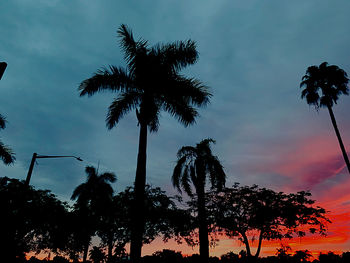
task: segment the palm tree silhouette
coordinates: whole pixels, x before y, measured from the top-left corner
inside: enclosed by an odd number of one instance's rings
[[[349,90],[347,85],[349,80],[345,71],[334,65],[330,65],[329,66],[327,62],[323,62],[319,67],[315,66],[311,66],[307,69],[306,74],[302,79],[300,87],[305,89],[302,90],[301,98],[306,98],[307,103],[315,106],[317,111],[320,107],[327,107],[329,112],[334,129],[339,142],[340,147],[346,164],[350,174],[350,163],[343,143],[340,135],[332,108],[334,104],[337,104],[337,100],[341,94],[349,95]]]
[[[216,189],[220,189],[225,186],[226,176],[222,166],[217,157],[213,155],[210,147],[210,143],[215,143],[215,141],[209,138],[203,140],[195,147],[189,146],[185,146],[180,149],[177,154],[178,160],[173,172],[172,181],[174,187],[181,193],[181,188],[191,197],[193,197],[191,182],[194,188],[197,198],[198,219],[199,227],[199,238],[201,262],[208,262],[209,256],[208,224],[207,221],[205,195],[205,191],[207,176],[209,178],[212,188]]]
[[[180,41],[168,44],[158,44],[149,48],[147,41],[141,39],[135,41],[131,30],[125,25],[121,25],[118,31],[121,46],[124,52],[124,56],[127,63],[127,68],[113,66],[97,71],[94,76],[82,82],[79,87],[80,96],[89,95],[108,90],[118,92],[117,96],[109,107],[106,122],[108,129],[112,129],[122,118],[127,113],[135,109],[140,129],[138,155],[135,182],[135,202],[132,214],[132,228],[130,254],[133,262],[137,262],[141,256],[142,236],[144,229],[144,220],[143,205],[146,180],[146,159],[147,137],[147,128],[152,132],[157,132],[159,125],[160,112],[165,111],[169,113],[185,126],[195,123],[195,119],[198,115],[195,106],[203,106],[207,104],[211,95],[205,86],[198,80],[185,77],[178,72],[187,66],[195,63],[198,58],[195,42],[189,40],[184,42]]]
[[[83,255],[83,262],[86,262],[89,247],[91,238],[96,231],[97,227],[98,221],[106,211],[110,208],[109,205],[112,201],[113,195],[113,189],[110,184],[116,181],[116,177],[113,173],[107,172],[99,175],[96,169],[92,166],[88,166],[84,169],[87,175],[87,179],[85,183],[80,184],[73,192],[71,199],[73,200],[77,199],[75,206],[75,208],[80,216],[85,218],[82,218],[81,227],[83,227],[84,242]]]
[[[4,164],[8,165],[13,163],[15,161],[15,157],[13,151],[7,146],[3,144],[1,140],[0,141],[0,157],[4,163]],[[6,119],[0,113],[0,129],[4,129],[6,126]]]

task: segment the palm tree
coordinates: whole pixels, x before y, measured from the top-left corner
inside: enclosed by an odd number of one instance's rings
[[[83,239],[83,262],[86,262],[91,238],[97,229],[98,222],[108,210],[112,201],[114,191],[110,184],[116,181],[116,177],[115,174],[108,172],[99,175],[96,169],[92,166],[88,166],[84,169],[87,174],[87,181],[75,188],[71,198],[73,200],[77,199],[75,206],[76,213],[80,218],[81,220],[78,227],[82,228],[78,235],[80,239]]]
[[[15,161],[15,157],[13,152],[9,147],[5,145],[0,141],[0,157],[4,163],[4,164],[8,165],[11,164]],[[4,129],[6,126],[6,121],[5,117],[3,117],[0,113],[0,129]]]
[[[334,129],[339,142],[342,153],[349,172],[350,174],[350,163],[343,143],[340,135],[332,108],[333,104],[337,104],[338,96],[343,94],[347,95],[349,94],[349,90],[347,85],[349,80],[345,71],[334,65],[330,65],[329,66],[327,62],[323,62],[319,67],[315,66],[311,66],[307,69],[306,74],[302,79],[300,87],[305,89],[302,90],[301,98],[306,98],[307,103],[310,105],[314,105],[317,111],[321,107],[327,107],[329,112]]]
[[[178,160],[173,172],[172,181],[174,187],[181,193],[181,188],[191,197],[193,197],[191,182],[194,188],[197,198],[197,203],[198,215],[197,215],[199,226],[199,237],[201,262],[208,262],[209,256],[208,226],[205,205],[206,205],[205,198],[205,190],[207,177],[209,177],[212,188],[220,190],[225,185],[226,177],[222,166],[217,157],[213,155],[210,147],[210,143],[215,143],[215,141],[209,138],[203,140],[195,147],[189,146],[185,146],[180,149],[177,154]]]
[[[127,65],[126,69],[121,67],[111,66],[98,71],[90,78],[82,82],[79,88],[80,96],[86,95],[91,96],[97,92],[110,91],[119,93],[109,107],[106,122],[108,129],[112,129],[127,113],[135,109],[140,129],[138,155],[135,182],[135,203],[132,209],[132,228],[130,254],[133,262],[137,262],[141,256],[142,238],[144,227],[144,218],[143,205],[146,180],[146,159],[147,137],[147,128],[152,132],[157,132],[159,125],[160,111],[166,111],[185,126],[193,124],[198,114],[195,106],[203,106],[207,104],[211,95],[201,82],[192,78],[187,78],[180,74],[180,70],[195,63],[198,58],[195,42],[189,40],[184,42],[180,41],[168,44],[158,44],[149,48],[148,42],[142,39],[135,41],[131,30],[125,25],[121,25],[118,31],[118,35]]]

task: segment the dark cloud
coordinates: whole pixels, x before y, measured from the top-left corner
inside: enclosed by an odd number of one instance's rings
[[[299,142],[316,134],[334,136],[327,112],[321,110],[319,114],[300,100],[299,82],[308,66],[326,61],[338,65],[349,72],[348,49],[350,38],[348,31],[350,3],[346,0],[340,1],[245,1],[153,1],[35,1],[14,0],[0,2],[1,40],[0,60],[8,61],[8,67],[0,84],[0,110],[9,120],[8,128],[0,133],[2,140],[13,148],[17,155],[17,163],[11,167],[0,166],[0,174],[20,178],[25,177],[33,151],[42,154],[74,154],[84,158],[83,164],[70,159],[54,160],[41,160],[35,168],[32,183],[37,186],[51,189],[60,196],[68,199],[75,186],[85,180],[84,165],[100,165],[102,170],[113,171],[117,174],[118,181],[115,187],[120,190],[134,181],[138,138],[138,126],[133,112],[129,115],[115,128],[110,131],[106,129],[104,121],[108,106],[113,98],[113,93],[99,94],[89,98],[79,98],[77,88],[79,83],[98,69],[109,64],[124,65],[123,56],[117,42],[116,31],[120,24],[127,23],[133,30],[136,38],[141,37],[149,40],[151,44],[191,38],[197,42],[200,53],[199,63],[183,72],[198,78],[211,87],[214,95],[212,102],[207,108],[200,110],[201,117],[193,127],[184,128],[167,114],[162,114],[160,132],[149,137],[148,160],[148,182],[171,190],[170,179],[177,151],[182,145],[193,145],[204,138],[213,137],[218,143],[212,148],[223,162],[230,182],[255,183],[276,188],[291,184],[294,180],[281,173],[278,168],[283,156],[295,151]],[[344,140],[350,149],[348,110],[350,106],[350,99],[343,97],[335,108],[336,116],[344,135]],[[300,181],[300,186],[309,186],[316,180],[318,184],[328,180],[327,170],[317,171],[309,167]],[[314,175],[320,173],[325,173],[321,177]]]

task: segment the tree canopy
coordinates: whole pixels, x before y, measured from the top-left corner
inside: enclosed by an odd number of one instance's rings
[[[66,203],[60,201],[49,190],[36,190],[31,187],[25,186],[23,182],[16,179],[10,179],[6,177],[0,177],[0,205],[1,209],[0,224],[0,256],[7,262],[15,262],[16,258],[19,259],[24,257],[25,253],[32,251],[38,252],[44,249],[49,249],[53,251],[65,250],[68,238],[65,227],[68,223],[68,208]]]
[[[226,235],[231,238],[238,237],[245,245],[248,256],[252,255],[249,240],[249,232],[254,231],[258,234],[258,247],[255,256],[258,257],[260,253],[262,241],[287,238],[291,238],[294,236],[302,237],[306,235],[307,231],[312,234],[317,233],[324,235],[326,232],[326,224],[331,221],[326,217],[326,210],[318,206],[314,206],[315,201],[310,199],[311,193],[303,191],[289,194],[281,192],[276,192],[272,190],[264,188],[260,188],[256,185],[250,186],[241,186],[237,183],[231,188],[225,188],[220,193],[214,192],[210,193],[208,198],[210,211],[215,214],[217,227],[221,228]]]

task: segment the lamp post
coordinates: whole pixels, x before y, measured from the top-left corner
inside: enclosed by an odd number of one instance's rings
[[[68,158],[66,157],[74,158],[79,161],[84,161],[80,158],[75,156],[58,156],[40,155],[36,154],[38,153],[33,153],[32,159],[30,165],[26,179],[25,184],[26,185],[28,186],[31,178],[32,173],[36,159],[43,158]]]
[[[0,81],[1,79],[3,74],[7,66],[7,63],[5,62],[0,62]]]

